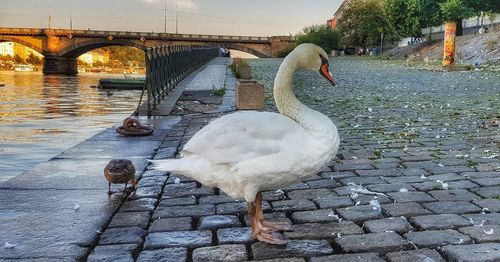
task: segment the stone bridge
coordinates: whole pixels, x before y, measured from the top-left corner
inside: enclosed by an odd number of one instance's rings
[[[15,42],[31,48],[44,56],[44,63],[43,72],[47,74],[77,74],[77,57],[93,49],[109,46],[129,46],[144,50],[150,47],[174,44],[209,46],[219,46],[246,52],[262,58],[269,57],[275,57],[278,53],[289,45],[294,40],[289,36],[279,36],[265,37],[243,36],[211,35],[156,33],[116,31],[79,30],[57,29],[17,28],[10,28],[0,27],[0,42],[5,41]]]

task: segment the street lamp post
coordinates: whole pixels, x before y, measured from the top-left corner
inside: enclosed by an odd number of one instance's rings
[[[164,32],[166,35],[167,31],[167,10],[168,0],[165,0],[164,13]]]
[[[68,1],[69,10],[70,22],[69,20],[70,24],[70,30],[72,30],[72,16],[71,5],[71,1]]]
[[[176,5],[176,34],[178,34],[178,5]]]

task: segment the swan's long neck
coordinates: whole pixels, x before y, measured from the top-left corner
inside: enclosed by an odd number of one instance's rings
[[[326,138],[325,134],[328,136],[333,133],[337,134],[337,131],[331,120],[326,116],[317,111],[310,109],[298,100],[294,94],[292,88],[293,76],[296,70],[298,69],[297,58],[289,55],[283,62],[279,69],[275,79],[273,93],[277,108],[281,114],[290,117],[306,129],[313,137],[320,138]]]

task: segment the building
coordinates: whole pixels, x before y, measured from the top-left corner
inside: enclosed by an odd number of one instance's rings
[[[335,28],[335,19],[333,18],[328,20],[327,21],[327,27],[333,29]]]
[[[334,28],[338,21],[338,20],[342,15],[345,9],[352,0],[343,0],[339,7],[334,14],[334,17],[326,22],[328,23],[328,25],[332,27],[330,28]]]
[[[14,43],[12,42],[3,42],[1,43],[0,44],[0,56],[9,56],[14,57]]]

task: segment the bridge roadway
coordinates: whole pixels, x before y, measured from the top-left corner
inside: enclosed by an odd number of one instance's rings
[[[37,28],[14,28],[0,27],[0,41],[12,41],[28,47],[38,52],[44,56],[44,73],[69,74],[77,74],[77,67],[76,58],[82,54],[94,49],[109,46],[131,46],[144,50],[150,47],[175,44],[188,45],[218,46],[247,52],[260,57],[274,57],[290,44],[293,40],[291,36],[272,36],[268,37],[192,34],[180,34],[119,31],[80,30]]]

